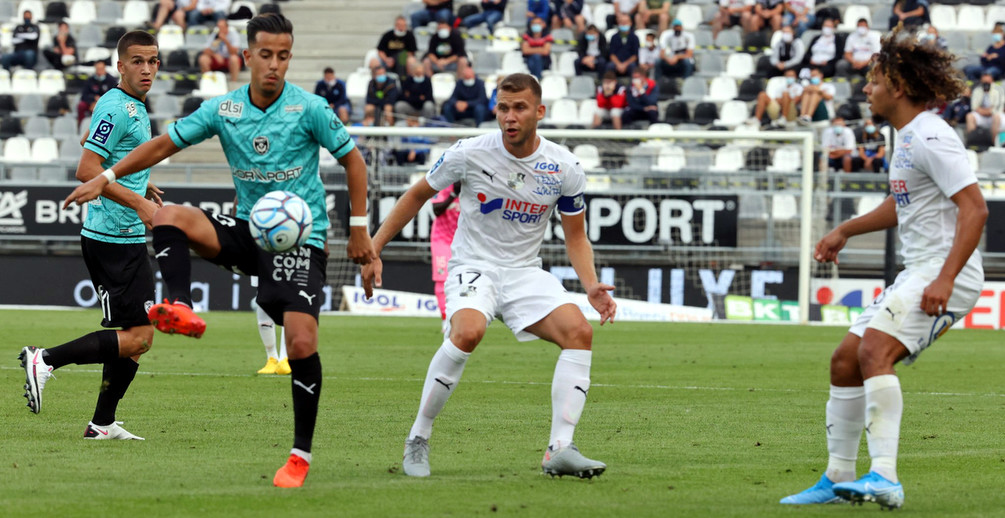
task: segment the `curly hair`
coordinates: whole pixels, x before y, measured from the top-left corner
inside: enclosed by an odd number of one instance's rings
[[[869,80],[873,80],[873,72],[877,70],[881,71],[891,89],[902,89],[909,100],[917,104],[931,105],[951,101],[961,96],[966,88],[962,73],[954,66],[957,56],[945,50],[919,42],[912,31],[905,30],[903,24],[899,24],[896,28],[883,38],[881,49],[873,59],[873,66],[869,74]]]

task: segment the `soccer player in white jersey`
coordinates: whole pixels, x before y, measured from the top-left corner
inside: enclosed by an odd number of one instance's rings
[[[827,469],[815,486],[780,500],[784,504],[802,504],[873,501],[885,508],[901,508],[905,498],[896,467],[903,403],[901,388],[893,366],[898,362],[910,363],[975,306],[984,280],[981,255],[977,249],[987,215],[986,205],[958,135],[942,119],[926,110],[929,106],[959,97],[965,86],[954,67],[955,55],[917,42],[913,35],[898,28],[884,39],[865,89],[873,113],[885,117],[898,131],[889,176],[891,194],[876,210],[837,226],[816,245],[815,260],[838,263],[838,254],[851,236],[898,226],[905,269],[863,312],[833,354],[830,365],[830,397],[826,407],[826,428],[829,458]],[[856,480],[856,458],[863,429],[866,434],[872,464],[867,474]]]
[[[444,153],[430,171],[401,197],[372,240],[377,255],[434,194],[457,181],[462,183],[460,199],[461,213],[452,246],[446,290],[448,330],[445,339],[429,365],[417,416],[406,441],[402,470],[409,476],[429,476],[429,442],[433,421],[457,386],[467,360],[486,332],[487,325],[498,315],[521,341],[543,338],[561,347],[552,385],[552,434],[541,466],[545,473],[589,478],[605,471],[606,464],[582,456],[572,441],[574,430],[584,407],[590,384],[592,328],[556,278],[543,270],[538,254],[549,218],[556,207],[561,214],[568,256],[602,322],[613,321],[616,305],[609,293],[615,287],[598,282],[593,262],[593,251],[584,229],[584,172],[574,154],[537,135],[537,123],[545,116],[540,84],[529,74],[511,74],[500,83],[496,118],[502,131],[459,141]],[[378,258],[362,269],[363,286],[369,298],[374,285],[381,286],[382,263]]]

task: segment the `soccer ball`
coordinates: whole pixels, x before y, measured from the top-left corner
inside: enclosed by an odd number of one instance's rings
[[[273,191],[266,194],[255,203],[249,215],[249,230],[257,246],[268,252],[278,254],[303,246],[307,241],[312,231],[313,218],[310,208],[304,200],[294,193],[287,191]]]

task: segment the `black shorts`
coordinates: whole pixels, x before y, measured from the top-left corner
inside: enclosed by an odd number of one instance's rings
[[[84,260],[99,300],[103,316],[101,326],[111,328],[125,328],[150,325],[147,314],[154,301],[154,283],[152,270],[146,244],[118,244],[104,242],[81,236],[81,247]]]
[[[291,311],[309,314],[317,319],[324,299],[322,289],[326,282],[327,256],[323,250],[313,246],[307,246],[282,254],[271,254],[259,248],[251,237],[248,227],[248,221],[204,210],[205,214],[214,227],[221,247],[220,253],[214,258],[208,260],[212,263],[240,274],[259,277],[257,303],[277,323],[283,323],[283,313]]]

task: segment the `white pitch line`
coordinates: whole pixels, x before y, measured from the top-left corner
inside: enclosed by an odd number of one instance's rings
[[[816,392],[825,393],[829,390],[819,389],[798,389],[743,387],[724,387],[681,385],[625,384],[591,383],[592,387],[599,387],[625,389],[696,391],[759,392],[787,393]],[[138,371],[136,375],[233,378],[280,378],[286,376],[229,373],[184,372]],[[923,392],[917,391],[905,391],[904,394],[913,395],[947,397],[1005,397],[1002,393]],[[323,376],[323,379],[353,381],[394,382],[423,382],[422,378],[360,377]],[[469,380],[464,383],[500,384],[507,385],[551,385],[551,381],[545,382],[501,380]],[[60,369],[59,373],[101,373],[103,370],[82,368]],[[23,370],[19,367],[0,366],[0,370]]]

